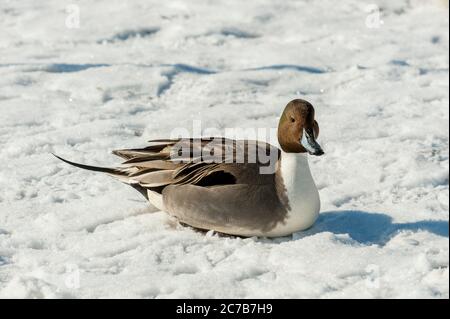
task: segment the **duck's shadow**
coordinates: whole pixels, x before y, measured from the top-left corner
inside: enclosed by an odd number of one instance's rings
[[[372,213],[360,211],[331,211],[322,213],[315,225],[307,231],[296,233],[293,238],[302,238],[323,232],[330,232],[334,234],[347,234],[354,240],[361,244],[368,245],[374,244],[381,245],[385,244],[396,234],[400,231],[408,230],[411,231],[426,231],[444,237],[449,237],[449,222],[441,220],[427,220],[405,223],[394,223],[391,217],[385,214],[379,213]]]

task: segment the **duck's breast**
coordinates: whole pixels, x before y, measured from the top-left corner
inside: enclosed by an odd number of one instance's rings
[[[312,226],[318,217],[320,209],[320,197],[315,183],[311,174],[306,154],[292,153],[286,153],[282,152],[280,169],[281,179],[284,186],[284,191],[288,200],[288,214],[284,221],[279,223],[270,233],[271,236],[279,236],[288,235],[294,232],[304,230]]]

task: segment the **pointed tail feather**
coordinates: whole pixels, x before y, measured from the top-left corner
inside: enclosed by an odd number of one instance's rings
[[[144,197],[148,200],[147,190],[143,187],[129,178],[129,173],[126,171],[122,171],[117,169],[102,167],[93,166],[72,162],[63,158],[62,158],[57,155],[52,153],[55,157],[66,163],[79,168],[87,170],[106,173],[131,186],[141,193]]]
[[[93,171],[106,173],[112,176],[125,183],[130,184],[129,173],[130,173],[128,169],[121,170],[112,168],[100,167],[88,165],[72,162],[63,158],[62,158],[55,154],[53,154],[55,157],[68,164],[82,169]]]
[[[115,169],[109,168],[92,166],[78,163],[72,162],[61,157],[57,155],[52,153],[55,157],[66,163],[79,168],[92,171],[104,172],[105,173],[116,174],[121,173],[121,172]],[[127,175],[124,173],[120,174],[122,175]]]

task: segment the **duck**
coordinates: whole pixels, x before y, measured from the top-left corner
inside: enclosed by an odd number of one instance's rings
[[[180,224],[204,231],[212,231],[223,234],[244,237],[283,237],[310,228],[318,218],[320,210],[320,197],[308,163],[308,156],[320,156],[325,153],[317,141],[319,133],[319,125],[315,118],[315,110],[312,104],[302,99],[294,99],[285,106],[278,123],[277,136],[279,146],[256,140],[237,140],[219,137],[183,138],[150,140],[148,146],[141,148],[115,150],[111,152],[124,160],[121,165],[113,168],[93,166],[72,162],[54,154],[59,159],[78,168],[105,173],[134,188],[142,194],[151,205],[175,218]]]

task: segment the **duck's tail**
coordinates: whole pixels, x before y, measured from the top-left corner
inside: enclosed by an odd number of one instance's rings
[[[108,173],[109,174],[114,175],[119,173],[117,169],[112,168],[100,167],[82,164],[73,162],[65,159],[53,153],[51,154],[55,156],[55,157],[64,162],[73,166],[83,169],[92,171]]]
[[[130,178],[130,174],[133,173],[133,168],[111,168],[94,166],[77,163],[67,160],[55,154],[52,154],[56,157],[62,161],[70,165],[86,170],[105,173],[127,184],[133,184],[133,182]]]
[[[148,199],[147,190],[141,186],[130,179],[130,168],[122,168],[124,169],[112,168],[102,167],[87,165],[70,161],[63,158],[57,155],[52,153],[55,157],[64,162],[70,165],[86,170],[105,173],[131,186],[140,192],[144,197]]]

